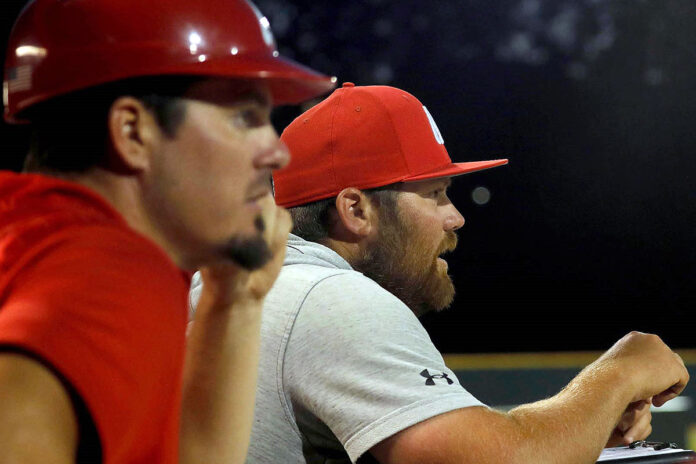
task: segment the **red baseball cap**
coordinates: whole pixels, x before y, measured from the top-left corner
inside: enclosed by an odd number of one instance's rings
[[[397,183],[460,175],[506,164],[508,159],[456,163],[452,162],[445,148],[443,139],[431,115],[422,103],[408,92],[390,86],[359,86],[346,82],[326,99],[295,119],[282,133],[281,138],[293,155],[289,166],[273,173],[276,204],[285,207],[292,207],[336,196],[347,187],[366,189]]]

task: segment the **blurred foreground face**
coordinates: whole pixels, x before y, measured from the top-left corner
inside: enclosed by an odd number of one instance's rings
[[[402,185],[398,196],[396,212],[380,209],[378,235],[368,248],[355,267],[400,299],[419,316],[429,311],[438,311],[450,306],[456,292],[448,272],[447,262],[439,256],[455,249],[458,240],[454,232],[464,225],[464,219],[447,197],[446,191],[450,182],[447,177],[433,180],[406,183]]]
[[[285,166],[289,160],[288,152],[280,142],[269,119],[273,103],[265,83],[209,79],[195,84],[184,96],[186,111],[184,119],[174,136],[169,138],[160,133],[156,138],[156,151],[146,188],[146,194],[151,215],[170,243],[184,252],[186,268],[194,268],[204,261],[231,260],[244,267],[253,268],[263,265],[269,254],[262,236],[265,227],[262,214],[264,208],[274,208],[272,202],[262,201],[270,192],[270,171]]]

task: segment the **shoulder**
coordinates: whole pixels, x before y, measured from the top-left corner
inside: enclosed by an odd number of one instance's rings
[[[402,301],[369,278],[358,272],[341,270],[332,274],[323,275],[321,279],[315,279],[302,304],[302,313],[309,315],[316,313],[320,315],[331,315],[335,317],[344,317],[364,322],[368,320],[378,320],[381,326],[391,321],[401,326],[420,325],[415,315]]]
[[[179,273],[167,255],[153,242],[131,229],[122,217],[104,200],[95,193],[77,184],[37,175],[18,175],[10,178],[14,183],[0,178],[0,183],[7,191],[7,200],[1,204],[0,237],[0,288],[17,274],[25,274],[41,263],[50,263],[54,271],[56,265],[71,265],[81,261],[80,268],[84,274],[91,263],[100,267],[115,266],[137,273],[149,272],[153,266],[170,273]]]
[[[296,264],[283,267],[277,281],[278,285],[304,292],[309,300],[320,299],[324,301],[338,300],[343,301],[349,300],[357,304],[377,300],[382,303],[405,307],[401,301],[378,284],[373,280],[354,270],[325,267],[309,264]]]
[[[4,227],[0,239],[0,310],[0,345],[28,353],[59,374],[85,404],[98,429],[104,448],[114,449],[127,445],[123,438],[146,429],[152,418],[143,416],[142,411],[156,411],[159,420],[176,412],[167,405],[174,404],[179,391],[174,384],[162,386],[162,382],[180,377],[184,346],[185,304],[188,287],[185,276],[159,247],[131,229],[122,221],[95,214],[61,210],[27,216]]]
[[[157,313],[171,314],[178,309],[183,314],[188,283],[182,271],[178,269],[165,253],[152,242],[126,227],[109,224],[73,224],[56,230],[23,247],[17,258],[0,278],[0,300],[5,320],[15,309],[20,313],[41,314],[51,320],[63,320],[80,313],[89,318],[106,317],[110,319],[132,314],[144,319],[156,318]]]
[[[373,281],[357,271],[306,264],[284,266],[271,291],[266,298],[265,307],[268,312],[275,315],[290,314],[298,318],[298,322],[305,320],[321,319],[328,316],[348,320],[359,320],[363,317],[376,318],[382,321],[392,320],[402,326],[403,324],[421,326],[414,314],[404,303]]]
[[[126,227],[109,224],[73,224],[60,227],[51,232],[35,236],[33,241],[15,244],[14,255],[16,259],[11,263],[5,262],[8,267],[6,277],[33,282],[32,276],[43,276],[66,282],[60,276],[78,274],[82,281],[102,281],[107,284],[115,279],[119,281],[132,281],[139,278],[146,278],[153,285],[163,281],[182,280],[183,276],[180,271],[163,251],[152,242]]]
[[[154,325],[165,315],[184,315],[187,283],[183,274],[163,252],[143,237],[128,229],[99,225],[81,225],[58,230],[29,246],[0,278],[0,300],[4,321],[29,314],[49,325],[58,321],[106,322],[118,325],[122,317],[136,317],[142,321],[150,321]]]
[[[442,359],[420,321],[404,303],[370,279],[355,271],[342,271],[315,281],[306,293],[284,300],[277,295],[274,304],[277,308],[294,306],[294,316],[290,330],[286,358],[305,359],[307,355],[314,357],[318,346],[329,357],[350,355],[352,359],[369,358],[372,365],[376,359],[380,363],[393,359],[393,353],[407,350],[429,358]]]

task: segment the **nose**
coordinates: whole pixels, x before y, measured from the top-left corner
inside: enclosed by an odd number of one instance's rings
[[[284,143],[279,140],[278,143],[277,153],[278,159],[278,163],[279,167],[275,169],[280,169],[287,166],[289,163],[291,158],[290,151]]]
[[[268,146],[254,159],[254,167],[258,169],[270,169],[272,170],[281,169],[289,164],[290,158],[290,152],[283,142],[281,142],[275,130],[271,129],[272,133],[268,137]]]
[[[444,222],[443,227],[445,231],[454,231],[460,229],[465,223],[465,219],[453,204],[449,203],[446,207]]]

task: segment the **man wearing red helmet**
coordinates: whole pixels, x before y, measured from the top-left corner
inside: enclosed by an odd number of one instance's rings
[[[140,0],[69,2],[61,0],[35,0],[21,12],[9,39],[4,86],[5,120],[31,123],[35,131],[25,173],[0,172],[0,447],[3,459],[12,462],[91,462],[120,463],[242,462],[245,455],[252,413],[261,304],[281,265],[290,221],[286,211],[275,206],[270,195],[270,172],[287,164],[289,156],[269,122],[272,104],[297,102],[330,90],[333,80],[278,56],[267,22],[253,5],[243,0],[169,0],[163,10]],[[185,350],[186,302],[190,272],[202,267],[207,286]]]
[[[465,220],[446,195],[451,177],[505,164],[507,160],[452,163],[432,116],[418,100],[407,92],[385,86],[357,87],[347,82],[327,99],[297,118],[280,136],[294,155],[288,167],[274,173],[275,201],[290,210],[294,222],[284,266],[264,305],[261,353],[254,422],[247,463],[362,462],[407,463],[594,463],[602,447],[644,438],[650,431],[650,402],[658,406],[680,393],[689,378],[681,359],[654,335],[631,333],[582,372],[557,396],[503,413],[488,408],[466,391],[445,363],[416,317],[427,311],[444,309],[452,301],[454,289],[441,254],[456,247],[456,232]],[[194,278],[193,299],[200,289]]]

